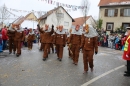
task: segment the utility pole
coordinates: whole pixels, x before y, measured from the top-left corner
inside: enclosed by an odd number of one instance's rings
[[[34,28],[34,15],[33,17],[33,30]],[[34,10],[32,10],[32,14],[34,14]]]

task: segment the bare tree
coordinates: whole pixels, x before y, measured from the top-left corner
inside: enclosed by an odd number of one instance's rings
[[[43,11],[39,11],[38,13],[37,11],[38,17],[39,18],[43,15],[42,12]]]
[[[82,5],[80,5],[84,8],[81,9],[83,16],[83,20],[85,23],[86,26],[86,21],[88,12],[89,10],[90,4],[88,0],[82,0]]]
[[[8,11],[6,6],[4,4],[1,8],[0,6],[0,21],[2,24],[3,26],[4,21],[10,17],[10,13]]]

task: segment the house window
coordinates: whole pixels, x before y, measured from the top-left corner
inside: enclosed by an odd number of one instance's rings
[[[69,26],[69,22],[64,22],[64,26]]]
[[[120,9],[120,16],[129,17],[130,17],[130,8],[126,8],[128,9]]]
[[[124,16],[130,16],[130,9],[124,9]]]
[[[122,26],[125,30],[126,27],[130,27],[130,23],[122,23]]]
[[[114,23],[106,23],[106,30],[109,31],[113,31],[113,29]]]
[[[62,13],[57,13],[57,17],[64,18],[64,14]]]
[[[118,9],[105,9],[105,16],[108,17],[116,17],[118,14]]]
[[[108,17],[114,17],[114,11],[116,10],[112,9],[109,9],[108,12]]]

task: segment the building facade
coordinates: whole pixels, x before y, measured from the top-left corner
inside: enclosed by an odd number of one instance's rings
[[[69,31],[70,27],[71,29],[72,23],[73,21],[74,23],[74,19],[66,12],[64,8],[60,6],[60,7],[54,9],[48,12],[46,12],[48,13],[44,15],[38,19],[39,21],[40,26],[43,27],[44,27],[45,24],[48,24],[50,28],[51,27],[53,23],[54,26],[54,28],[55,30],[57,26],[62,25],[63,25],[64,29],[66,29],[66,31]]]
[[[117,0],[113,1],[115,0],[110,0],[108,1],[106,0],[106,3],[104,0],[100,0],[99,7],[100,11],[99,12],[99,18],[103,20],[103,23],[102,28],[107,31],[115,31],[119,28],[124,29],[129,26],[130,26],[130,3],[129,3],[130,1],[128,0],[123,0],[119,1],[121,0]]]

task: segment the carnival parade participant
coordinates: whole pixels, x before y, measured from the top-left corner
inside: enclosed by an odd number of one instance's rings
[[[35,35],[33,30],[31,29],[33,28],[30,28],[29,33],[27,38],[28,46],[28,50],[32,50],[33,44],[34,38],[35,40]]]
[[[16,57],[17,55],[17,57],[21,55],[21,44],[24,40],[25,36],[24,32],[20,25],[16,25],[15,28],[15,34],[14,39],[17,52]]]
[[[65,30],[64,31],[63,26],[59,26],[58,30],[55,32],[54,40],[53,41],[55,42],[53,42],[56,46],[57,57],[59,58],[56,58],[60,61],[62,61],[63,53],[63,48],[64,48],[66,44],[66,40],[67,36]]]
[[[7,32],[7,33],[9,40],[9,54],[11,54],[13,50],[13,54],[15,54],[16,48],[16,46],[14,42],[15,33],[14,26],[13,28],[12,24],[10,24],[9,29]]]
[[[52,24],[52,28],[49,28],[49,24],[48,26],[46,23],[45,28],[41,29],[39,25],[39,23],[37,26],[39,31],[41,31],[39,32],[43,34],[42,35],[41,39],[42,37],[41,42],[42,43],[43,43],[44,47],[43,51],[44,49],[43,57],[43,61],[45,61],[48,57],[49,50],[47,49],[50,49],[50,44],[52,43],[52,39],[51,35],[53,34],[54,30],[54,26]]]
[[[85,27],[85,32],[84,36],[82,36],[81,48],[82,46],[84,50],[83,51],[83,56],[84,68],[84,72],[85,74],[88,70],[88,64],[91,69],[92,72],[93,70],[94,65],[93,62],[93,57],[94,53],[97,54],[98,52],[98,39],[97,41],[98,36],[97,38],[98,35],[96,31],[92,26],[93,25],[88,25],[88,23]]]
[[[68,42],[69,43],[71,43],[72,48],[71,49],[73,54],[72,58],[73,60],[73,64],[77,65],[78,63],[79,55],[81,42],[81,37],[82,33],[80,29],[80,26],[78,25],[76,25],[75,29],[73,29],[69,39]]]

